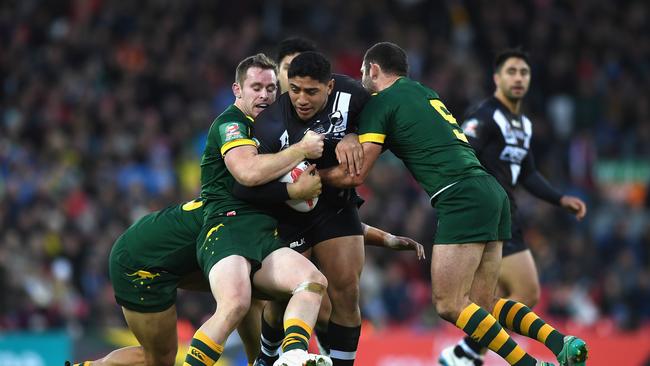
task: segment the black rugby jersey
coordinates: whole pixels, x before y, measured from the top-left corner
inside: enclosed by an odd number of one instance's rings
[[[532,124],[529,118],[522,114],[518,115],[512,113],[495,97],[491,97],[479,104],[477,108],[469,113],[462,126],[463,130],[481,163],[489,173],[495,177],[507,192],[511,203],[511,211],[516,212],[516,203],[514,199],[514,191],[517,184],[521,184],[532,194],[552,204],[559,204],[561,194],[554,190],[539,173],[535,166],[531,145],[532,135]]]
[[[316,164],[318,169],[330,168],[338,165],[335,150],[337,144],[347,133],[356,132],[358,127],[358,117],[363,107],[371,96],[360,83],[345,75],[333,74],[334,84],[333,89],[324,108],[308,121],[301,120],[296,113],[288,93],[283,94],[272,104],[257,116],[253,125],[253,134],[259,153],[276,153],[300,141],[308,130],[325,134],[323,157],[309,161]],[[275,204],[268,206],[274,216],[285,222],[310,224],[326,215],[351,203],[357,204],[360,200],[354,189],[342,189],[323,184],[322,193],[315,208],[307,213],[300,213],[283,204]],[[275,181],[261,187],[244,187],[237,184],[233,192],[238,197],[258,204],[263,197],[273,201],[263,190],[277,192],[277,185],[281,184],[283,190],[285,184]],[[276,190],[271,189],[275,186]]]

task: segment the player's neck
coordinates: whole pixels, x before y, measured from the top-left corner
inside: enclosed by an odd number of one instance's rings
[[[378,91],[382,91],[388,88],[393,85],[396,81],[400,79],[402,76],[393,75],[389,75],[383,74],[377,81],[377,89]]]
[[[494,94],[494,95],[511,113],[516,115],[520,114],[521,106],[521,99],[513,100],[512,100],[508,98],[502,93],[497,90]]]
[[[241,98],[239,98],[235,100],[234,104],[235,108],[236,106],[243,114],[248,116],[249,114],[246,112]]]

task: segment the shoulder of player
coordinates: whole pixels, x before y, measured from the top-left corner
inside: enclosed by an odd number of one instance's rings
[[[287,112],[288,107],[280,97],[275,103],[273,103],[258,115],[253,124],[253,135],[257,137],[265,137],[280,133],[284,128],[284,124],[283,122],[289,112]],[[286,93],[281,96],[287,96],[286,100],[289,100],[288,95]]]
[[[363,87],[360,82],[354,79],[349,76],[342,74],[332,74],[332,78],[334,79],[334,87],[333,92],[341,91],[346,92],[351,92],[353,95],[357,93],[363,94],[367,95],[368,93]]]
[[[465,120],[470,120],[474,119],[483,122],[487,122],[491,121],[494,122],[494,114],[496,110],[500,109],[497,101],[496,103],[494,98],[488,98],[483,100],[470,109],[466,116]]]
[[[212,124],[213,127],[218,126],[222,124],[234,123],[238,123],[248,125],[254,120],[251,117],[246,115],[237,108],[232,106],[228,108],[218,116],[215,119]]]

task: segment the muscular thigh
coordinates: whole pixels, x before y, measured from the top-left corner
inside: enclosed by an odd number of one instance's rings
[[[485,245],[481,243],[469,243],[465,244],[433,245],[431,266],[432,286],[434,298],[440,299],[447,298],[461,299],[469,295],[469,294],[475,274],[480,265]]]
[[[486,245],[480,262],[473,280],[472,287],[470,293],[470,299],[485,309],[492,309],[495,301],[495,295],[498,276],[501,264],[502,242],[491,242]]]
[[[152,313],[140,313],[123,307],[123,312],[129,328],[133,333],[145,352],[150,355],[166,355],[172,352],[176,354],[177,348],[177,316],[175,304],[164,311]]]
[[[359,279],[365,259],[365,255],[362,235],[354,235],[334,238],[323,241],[317,244],[313,249],[312,257],[317,263],[323,274],[327,277],[330,284],[330,288],[336,288],[344,286],[347,284],[355,284]]]
[[[253,277],[253,284],[256,290],[262,294],[269,295],[274,299],[286,299],[290,296],[292,291],[301,283],[312,281],[315,273],[319,273],[313,263],[299,253],[291,249],[285,247],[277,250],[266,257],[263,261],[260,270],[255,273]]]

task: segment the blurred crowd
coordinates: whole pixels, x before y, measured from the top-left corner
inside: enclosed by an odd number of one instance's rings
[[[363,51],[379,40],[391,40],[408,50],[412,77],[435,89],[458,118],[493,91],[491,62],[496,50],[519,45],[530,52],[533,78],[524,109],[534,124],[533,148],[540,171],[561,190],[583,197],[589,205],[588,217],[580,223],[559,209],[519,192],[521,214],[526,225],[525,236],[536,257],[544,290],[539,311],[586,326],[608,322],[621,329],[634,329],[650,320],[650,41],[650,6],[646,1],[462,0],[320,1],[281,0],[224,2],[216,1],[20,0],[0,3],[0,289],[0,330],[67,328],[79,330],[122,324],[120,309],[115,303],[107,273],[108,254],[114,240],[134,220],[148,212],[195,197],[199,188],[199,159],[210,122],[233,100],[231,90],[236,62],[260,50],[271,54],[279,39],[296,34],[311,37],[332,60],[335,71],[358,77]],[[369,249],[362,281],[363,316],[379,325],[403,323],[418,326],[433,326],[437,319],[430,305],[430,284],[427,261],[418,262],[414,254]],[[429,247],[435,228],[435,217],[427,197],[395,158],[386,155],[359,192],[367,200],[361,211],[364,221],[394,233],[410,236]],[[200,297],[184,293],[179,299],[180,316],[198,324],[207,310]]]

